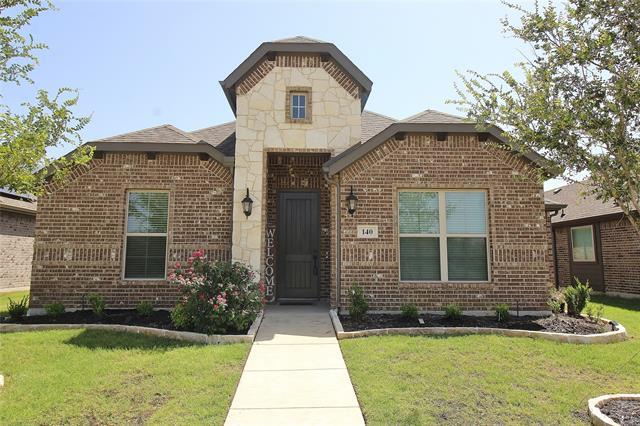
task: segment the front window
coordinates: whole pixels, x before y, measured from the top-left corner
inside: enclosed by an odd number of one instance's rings
[[[130,191],[128,195],[125,252],[125,265],[124,279],[164,279],[166,268],[167,229],[168,215],[168,193],[156,191]]]
[[[572,227],[571,229],[572,251],[573,261],[578,262],[595,262],[596,260],[593,233],[593,227],[589,225],[589,226]]]
[[[400,275],[401,281],[488,281],[486,195],[484,191],[400,191],[399,196]]]

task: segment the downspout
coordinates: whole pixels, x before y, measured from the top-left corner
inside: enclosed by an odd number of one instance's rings
[[[341,188],[340,184],[341,178],[341,174],[338,174],[338,177],[336,187],[336,258],[336,309],[338,313],[340,312],[341,294],[341,211],[340,200]]]

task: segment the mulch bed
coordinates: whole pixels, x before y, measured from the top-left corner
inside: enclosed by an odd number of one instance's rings
[[[640,400],[621,400],[615,399],[606,401],[599,407],[601,412],[622,426],[640,426]]]
[[[603,322],[596,323],[582,317],[575,317],[562,314],[543,318],[531,316],[511,317],[507,322],[499,322],[492,316],[464,316],[459,320],[455,321],[446,319],[442,315],[428,314],[419,316],[424,320],[424,324],[420,324],[417,320],[410,320],[396,314],[367,314],[362,322],[352,321],[349,316],[339,315],[344,331],[353,331],[390,328],[421,327],[472,327],[493,328],[514,329],[534,331],[542,331],[582,335],[602,333],[610,330],[610,326]]]
[[[0,320],[0,322],[26,324],[112,324],[136,326],[149,327],[170,330],[176,330],[171,321],[170,311],[161,310],[155,311],[149,316],[140,316],[135,309],[128,310],[122,309],[115,310],[108,309],[103,316],[99,317],[89,310],[66,312],[55,317],[47,315],[30,316],[26,316],[19,320],[14,320],[7,318]]]

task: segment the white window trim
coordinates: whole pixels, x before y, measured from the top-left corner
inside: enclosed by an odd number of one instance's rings
[[[397,243],[398,251],[398,271],[399,281],[403,283],[490,283],[491,281],[489,230],[488,197],[487,191],[483,189],[426,189],[409,188],[405,189],[399,189],[397,197],[398,237]],[[463,280],[449,281],[448,276],[448,268],[447,237],[468,237],[485,238],[486,246],[487,270],[487,280]],[[440,264],[440,280],[402,280],[401,271],[400,238],[411,237],[439,238]],[[399,194],[402,192],[429,192],[438,194],[439,222],[439,234],[405,234],[400,232],[400,207]],[[485,233],[481,234],[449,233],[446,232],[446,192],[480,192],[484,194],[485,202]]]
[[[170,191],[165,190],[143,189],[130,189],[126,191],[124,234],[123,250],[121,270],[121,279],[124,281],[161,281],[167,279],[167,271],[166,262],[168,258],[168,252],[169,240],[168,236],[170,201]],[[166,238],[165,243],[165,264],[164,273],[162,278],[127,278],[125,275],[126,271],[127,237],[131,236],[148,236],[152,237],[163,236]],[[129,194],[138,192],[155,193],[167,193],[167,229],[165,233],[128,233]]]
[[[290,102],[291,109],[290,114],[292,120],[306,120],[308,111],[308,94],[304,92],[297,92],[293,91],[289,93],[291,97]],[[304,106],[295,106],[292,99],[296,96],[304,96]],[[294,117],[294,110],[296,109],[304,111],[304,117]]]
[[[576,226],[570,228],[572,261],[576,263],[596,263],[597,261],[595,242],[595,234],[594,230],[593,225],[585,225],[583,226]],[[591,233],[591,242],[592,240],[591,252],[593,256],[593,259],[585,260],[576,260],[575,257],[574,243],[573,232],[574,229],[586,229],[586,228],[590,229]]]

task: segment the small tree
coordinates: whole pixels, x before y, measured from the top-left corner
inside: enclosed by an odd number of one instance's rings
[[[35,104],[24,102],[20,111],[12,111],[8,105],[2,103],[0,94],[0,187],[6,187],[17,192],[39,195],[44,191],[45,177],[50,174],[55,181],[61,181],[73,166],[85,164],[91,160],[93,149],[87,146],[82,146],[79,132],[89,121],[89,117],[76,117],[71,110],[78,102],[77,91],[67,88],[60,88],[53,97],[43,90],[37,91]],[[21,83],[33,83],[29,75],[38,63],[36,51],[48,48],[44,43],[35,43],[32,36],[24,33],[33,18],[44,12],[54,8],[51,2],[38,0],[0,0],[0,82],[21,85]],[[47,148],[59,146],[66,143],[76,147],[70,155],[57,159],[47,158]]]
[[[473,121],[501,126],[513,147],[528,148],[538,151],[564,168],[564,179],[576,182],[584,170],[589,173],[593,194],[604,201],[614,200],[630,220],[635,230],[640,234],[640,219],[633,211],[640,212],[640,41],[640,2],[636,0],[568,0],[563,10],[558,10],[551,2],[542,8],[537,4],[532,12],[512,3],[506,5],[522,14],[520,24],[515,26],[505,18],[502,22],[505,32],[527,43],[533,52],[533,58],[516,65],[523,77],[518,79],[508,71],[498,74],[482,75],[471,70],[465,75],[458,73],[463,86],[455,86],[460,99],[456,101]]]

